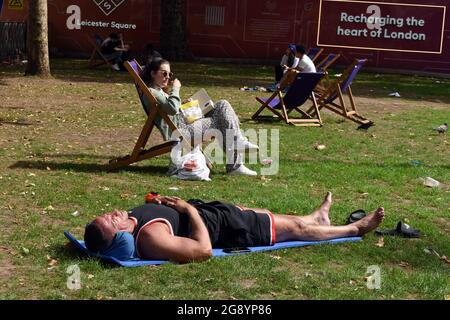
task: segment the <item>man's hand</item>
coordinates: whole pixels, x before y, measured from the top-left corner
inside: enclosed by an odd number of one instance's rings
[[[172,196],[165,196],[158,198],[158,199],[160,203],[161,204],[165,205],[174,209],[181,213],[187,213],[191,209],[195,209],[195,207],[194,207],[185,201],[178,197]]]

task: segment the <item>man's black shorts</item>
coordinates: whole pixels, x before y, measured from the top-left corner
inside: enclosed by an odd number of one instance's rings
[[[251,210],[243,210],[236,206],[216,201],[213,202],[205,203],[195,205],[208,230],[213,248],[248,247],[273,245],[275,242],[275,228],[273,214],[257,213]]]

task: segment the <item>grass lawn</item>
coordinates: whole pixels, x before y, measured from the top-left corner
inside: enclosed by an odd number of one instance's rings
[[[427,77],[363,73],[358,76],[352,89],[361,113],[377,124],[367,131],[356,129],[358,125],[323,111],[324,126],[320,128],[294,127],[279,122],[259,123],[249,120],[257,105],[254,92],[238,90],[243,86],[267,85],[273,81],[273,67],[223,64],[173,63],[172,69],[182,82],[182,97],[186,97],[203,86],[214,99],[228,99],[240,117],[243,129],[278,129],[280,134],[280,167],[277,175],[262,177],[228,177],[222,165],[215,166],[210,182],[179,181],[164,175],[169,161],[167,156],[145,161],[126,170],[110,173],[100,169],[109,159],[130,153],[145,119],[136,92],[127,73],[112,73],[104,69],[86,70],[87,60],[55,60],[51,62],[54,79],[45,80],[23,77],[21,68],[0,67],[0,299],[449,299],[449,264],[425,250],[430,247],[442,255],[450,256],[450,139],[448,133],[439,135],[431,129],[450,120],[450,80]],[[187,198],[219,199],[253,207],[266,207],[277,213],[307,214],[318,206],[329,189],[335,195],[331,213],[332,224],[343,224],[350,212],[362,208],[368,211],[384,205],[387,215],[382,228],[393,228],[400,219],[423,231],[420,239],[385,237],[382,247],[374,234],[369,234],[361,242],[300,248],[223,258],[213,258],[205,262],[182,265],[171,264],[157,267],[119,268],[81,257],[67,248],[63,230],[68,230],[82,239],[84,225],[99,214],[113,208],[128,209],[143,203],[145,194],[150,191]],[[374,264],[381,269],[381,290],[371,290],[366,287],[366,270]],[[68,267],[75,264],[80,267],[82,288],[70,291],[66,286]],[[447,185],[442,188],[426,188],[419,178],[432,177]],[[387,95],[396,90],[402,98],[392,98]],[[325,144],[325,150],[315,150],[316,144]],[[262,165],[249,165],[252,169],[259,170]]]

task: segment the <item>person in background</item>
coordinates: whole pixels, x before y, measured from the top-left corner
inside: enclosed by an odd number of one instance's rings
[[[106,58],[115,61],[111,68],[116,71],[119,71],[123,69],[123,62],[130,59],[130,47],[124,44],[123,39],[123,35],[120,33],[112,33],[102,42],[100,49],[102,53]]]
[[[302,72],[308,73],[317,72],[315,66],[313,62],[306,53],[306,50],[304,46],[300,45],[296,45],[296,50],[295,55],[298,60],[297,64],[294,68],[299,71]]]
[[[155,50],[153,44],[151,43],[147,43],[144,48],[144,56],[143,61],[144,65],[146,65],[156,58],[162,58],[162,56],[159,52]]]
[[[296,56],[296,46],[293,44],[289,44],[288,47],[279,64],[275,66],[275,79],[277,83],[281,80],[285,72],[290,68],[295,68],[298,64],[299,59]]]

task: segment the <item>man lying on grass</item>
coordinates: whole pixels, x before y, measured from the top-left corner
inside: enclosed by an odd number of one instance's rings
[[[92,251],[101,253],[110,247],[117,232],[127,232],[132,234],[135,240],[137,253],[141,259],[158,260],[169,260],[183,263],[208,259],[212,254],[212,248],[248,247],[273,245],[277,242],[293,241],[297,240],[306,241],[326,240],[340,237],[361,236],[378,227],[384,218],[384,209],[380,208],[358,221],[348,225],[340,226],[331,226],[329,218],[329,212],[332,201],[332,194],[328,192],[324,201],[318,209],[306,216],[276,215],[265,209],[245,208],[217,201],[206,203],[199,201],[191,201],[187,202],[177,197],[163,196],[156,198],[156,203],[150,203],[134,208],[130,212],[115,210],[100,216],[86,226],[84,238],[87,248]]]

